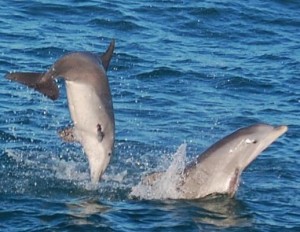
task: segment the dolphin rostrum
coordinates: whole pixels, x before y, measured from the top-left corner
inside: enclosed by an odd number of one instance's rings
[[[176,187],[178,194],[176,198],[187,199],[198,199],[213,194],[226,194],[233,198],[238,188],[241,174],[256,157],[279,137],[287,131],[287,126],[274,127],[266,124],[257,124],[251,126],[242,128],[225,137],[210,147],[193,162],[186,166],[181,174],[180,179]],[[158,172],[145,176],[141,183],[147,186],[153,186],[164,178],[165,172]]]
[[[115,135],[115,124],[112,99],[108,80],[106,73],[114,50],[115,44],[113,39],[108,48],[104,54],[100,55],[87,52],[76,52],[65,55],[55,62],[49,70],[43,73],[28,73],[18,72],[7,74],[6,77],[11,80],[16,81],[34,89],[42,93],[53,100],[57,99],[59,95],[59,90],[55,79],[62,77],[65,81],[70,114],[75,127],[64,129],[60,134],[66,141],[79,141],[82,145],[88,159],[90,170],[91,179],[93,183],[97,183],[108,165],[113,151]]]

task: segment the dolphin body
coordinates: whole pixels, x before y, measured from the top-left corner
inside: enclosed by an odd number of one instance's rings
[[[68,54],[62,57],[54,63],[50,69],[44,73],[28,73],[18,72],[7,74],[6,78],[15,81],[33,88],[53,100],[57,99],[59,95],[59,90],[55,79],[62,77],[65,81],[70,114],[75,127],[63,129],[59,134],[67,141],[77,141],[81,143],[88,159],[92,183],[97,184],[108,165],[113,151],[115,134],[115,124],[112,99],[108,80],[106,73],[114,50],[115,44],[113,39],[103,56],[87,52],[77,52]]]
[[[286,132],[288,128],[285,126],[274,127],[266,124],[258,124],[242,128],[227,136],[211,146],[194,161],[185,167],[177,186],[178,198],[185,199],[196,199],[205,197],[212,194],[226,194],[233,198],[238,188],[240,177],[242,173],[254,159],[280,136]],[[146,176],[142,181],[142,184],[148,186],[154,185],[164,177],[165,172],[157,172]]]

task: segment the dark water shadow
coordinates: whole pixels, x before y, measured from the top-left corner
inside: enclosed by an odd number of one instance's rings
[[[204,231],[209,231],[217,228],[221,229],[237,227],[240,228],[245,228],[250,227],[253,223],[253,219],[250,213],[247,209],[247,206],[244,202],[234,198],[230,198],[226,196],[219,195],[217,196],[211,196],[200,200],[188,201],[187,204],[193,208],[195,216],[193,218],[194,222],[197,224],[198,228]]]

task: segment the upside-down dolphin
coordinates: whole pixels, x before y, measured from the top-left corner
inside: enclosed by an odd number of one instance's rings
[[[176,187],[176,191],[178,191],[177,198],[186,199],[198,199],[213,194],[227,194],[231,197],[233,197],[238,189],[240,177],[242,173],[256,157],[279,137],[287,131],[287,126],[274,127],[266,124],[258,124],[242,128],[227,136],[211,146],[204,152],[193,162],[186,166],[181,174],[180,180]],[[153,186],[164,178],[164,172],[158,172],[145,176],[141,183],[147,186]]]
[[[66,84],[66,89],[70,114],[73,121],[74,127],[63,130],[60,134],[68,141],[73,140],[81,143],[88,159],[90,171],[91,179],[93,183],[97,183],[108,165],[113,151],[115,134],[115,124],[112,99],[108,79],[106,74],[114,49],[115,43],[113,39],[108,48],[104,54],[100,55],[87,52],[78,52],[67,54],[56,61],[49,70],[43,73],[30,73],[18,72],[7,74],[6,77],[11,80],[21,83],[38,91],[53,100],[57,99],[59,95],[59,90],[55,79],[62,77]]]

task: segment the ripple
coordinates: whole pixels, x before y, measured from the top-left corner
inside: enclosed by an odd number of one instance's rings
[[[128,31],[137,31],[142,30],[145,28],[141,26],[134,22],[126,20],[117,20],[105,19],[101,19],[97,18],[90,21],[88,22],[93,25],[109,28],[120,29],[122,29]]]
[[[156,78],[174,77],[179,77],[183,75],[181,72],[167,67],[159,67],[154,70],[148,72],[144,72],[137,75],[138,80],[139,79]]]
[[[270,83],[265,82],[258,80],[250,79],[240,76],[233,76],[232,78],[228,79],[222,78],[217,85],[217,88],[233,89],[237,89],[239,88],[243,89],[247,88],[249,91],[250,89],[253,91],[258,92],[263,89],[263,90],[270,89],[274,89],[274,86]]]

